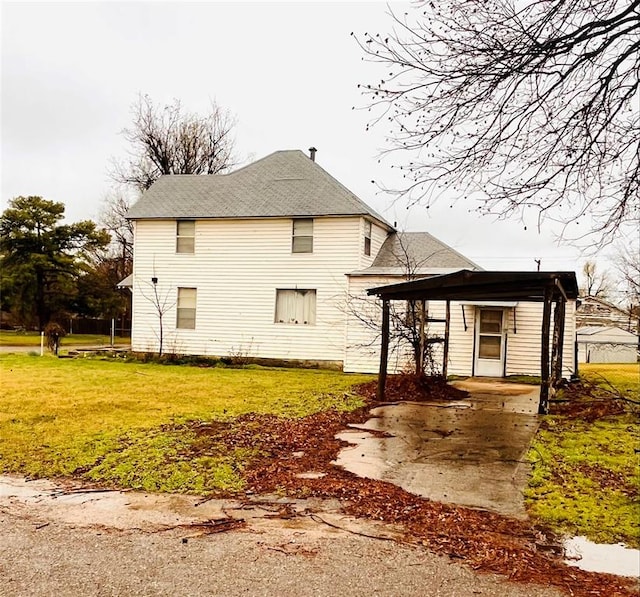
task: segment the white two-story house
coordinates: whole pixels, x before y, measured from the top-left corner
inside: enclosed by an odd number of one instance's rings
[[[134,260],[130,286],[133,295],[132,351],[157,352],[174,353],[223,357],[240,355],[261,359],[311,362],[352,371],[377,371],[378,361],[375,334],[353,311],[353,297],[365,297],[367,288],[419,276],[430,276],[465,269],[480,269],[476,264],[427,233],[398,233],[392,226],[301,151],[279,151],[231,173],[220,175],[180,175],[160,177],[130,210],[128,216],[134,223]],[[472,354],[465,354],[460,367],[448,366],[451,373],[471,374]],[[400,350],[394,362],[396,370],[405,367],[406,356]],[[505,326],[509,316],[498,308]]]

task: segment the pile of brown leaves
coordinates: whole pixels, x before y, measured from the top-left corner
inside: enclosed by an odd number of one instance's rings
[[[573,595],[589,595],[626,596],[638,595],[631,582],[612,575],[587,572],[567,566],[548,544],[549,540],[529,523],[484,511],[429,501],[409,493],[389,483],[358,477],[331,464],[345,444],[334,437],[350,423],[361,423],[369,418],[368,407],[349,413],[330,410],[298,419],[285,419],[270,415],[247,414],[229,423],[198,424],[196,428],[198,439],[194,449],[206,449],[208,445],[223,445],[230,449],[241,447],[253,449],[258,455],[243,472],[249,489],[255,493],[283,492],[292,497],[320,497],[341,499],[345,513],[358,517],[402,525],[407,542],[423,545],[434,551],[463,561],[478,570],[506,575],[512,580],[556,586]],[[450,387],[426,386],[419,380],[398,379],[391,377],[392,396],[409,400],[434,400],[436,395],[445,400],[448,392],[457,400],[461,392]],[[366,397],[375,391],[375,384],[366,384],[359,389]],[[321,478],[300,478],[300,473],[325,473]]]
[[[430,376],[410,374],[388,376],[385,386],[385,399],[390,402],[403,401],[443,401],[462,400],[468,397],[468,393],[449,385],[442,376]],[[377,381],[374,380],[356,387],[356,391],[372,401],[376,399]]]

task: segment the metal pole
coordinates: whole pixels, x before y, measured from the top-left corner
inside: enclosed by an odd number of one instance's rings
[[[40,341],[40,356],[44,356],[44,331],[41,332]]]

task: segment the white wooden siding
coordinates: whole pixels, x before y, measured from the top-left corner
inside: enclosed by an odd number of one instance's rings
[[[403,276],[349,276],[349,292],[345,300],[347,316],[347,325],[344,364],[344,372],[351,372],[375,373],[379,370],[382,302],[378,299],[367,295],[367,289],[375,287],[405,281]],[[412,360],[410,346],[405,345],[396,350],[390,350],[388,364],[388,373],[397,373],[412,368]],[[396,302],[396,307],[402,308],[403,302]],[[361,316],[356,315],[355,310],[360,310]],[[363,319],[373,325],[363,323]]]
[[[519,302],[515,309],[515,334],[514,330],[514,309],[508,309],[507,338],[507,352],[506,375],[540,375],[541,331],[543,308],[543,303]],[[575,301],[569,301],[566,306],[565,329],[563,348],[563,377],[570,377],[575,371]],[[551,337],[553,333],[553,310],[551,320]]]
[[[161,297],[167,299],[168,308],[164,318],[164,351],[169,352],[223,356],[246,352],[251,356],[267,358],[342,361],[344,356],[345,317],[341,302],[347,290],[346,273],[359,267],[363,242],[361,218],[315,218],[313,254],[295,254],[291,252],[292,224],[291,219],[235,220],[197,220],[196,225],[195,254],[175,254],[175,221],[142,220],[136,223],[133,295],[135,317],[133,321],[132,348],[136,351],[158,351],[158,315],[148,298],[153,292],[152,276],[158,279],[157,288]],[[277,289],[315,289],[317,293],[316,325],[278,324],[274,322],[276,293]],[[175,300],[178,287],[197,287],[196,330],[176,330]]]
[[[514,331],[513,309],[507,307],[506,326],[507,353],[506,358],[506,375],[540,375],[542,303],[529,303],[519,302],[516,308],[516,326]],[[448,374],[469,376],[473,374],[475,325],[478,307],[452,301],[450,305],[450,334],[448,368]],[[360,322],[353,314],[348,320],[347,339],[344,366],[346,372],[376,372],[379,367],[380,336],[378,331],[369,329]],[[575,333],[575,301],[570,301],[566,307],[566,318],[563,351],[563,377],[570,377],[575,371],[574,347]],[[366,289],[400,281],[398,277],[382,276],[378,277],[352,276],[350,280],[350,295],[366,298]],[[406,369],[410,362],[410,352],[390,353],[388,371],[394,373]],[[428,301],[428,313],[431,318],[445,319],[446,303],[442,301]],[[430,323],[429,335],[443,336],[444,324]],[[380,321],[381,315],[381,303],[369,297],[375,307],[370,307],[370,313]]]
[[[291,253],[292,219],[223,220],[198,220],[195,224],[195,254],[176,254],[176,220],[145,220],[136,222],[133,279],[132,347],[134,351],[157,352],[159,329],[152,278],[157,278],[156,290],[164,308],[164,352],[218,356],[242,354],[265,358],[343,362],[345,372],[377,372],[379,365],[379,327],[370,329],[348,310],[349,297],[356,297],[374,321],[380,317],[380,302],[366,295],[367,288],[403,281],[401,276],[346,276],[350,272],[371,264],[386,237],[386,231],[374,223],[372,227],[372,256],[363,256],[364,232],[363,217],[314,218],[314,253]],[[539,375],[542,303],[521,303],[516,309],[516,333],[513,324],[513,310],[508,308],[506,375],[523,374]],[[466,331],[460,303],[451,302],[449,374],[472,375],[476,307],[465,305]],[[277,289],[316,289],[316,325],[280,324],[274,322]],[[176,303],[178,287],[197,288],[196,329],[176,329]],[[567,304],[563,375],[574,373],[575,302]],[[411,366],[410,348],[406,346],[390,353],[389,372],[398,372]],[[430,301],[429,316],[444,318],[446,304],[442,301]],[[430,324],[431,334],[443,334],[442,324]]]
[[[471,375],[473,364],[474,336],[474,314],[475,308],[452,301],[450,305],[450,327],[449,354],[447,371],[449,375]],[[442,301],[432,301],[430,305],[430,315],[437,318],[444,318],[446,314],[446,303]],[[444,326],[441,325],[439,329],[444,333]]]

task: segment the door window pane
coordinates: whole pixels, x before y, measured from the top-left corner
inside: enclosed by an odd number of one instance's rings
[[[478,357],[485,359],[501,359],[501,336],[479,336],[479,350]]]
[[[480,333],[490,333],[501,334],[502,330],[502,311],[492,310],[480,310]]]

